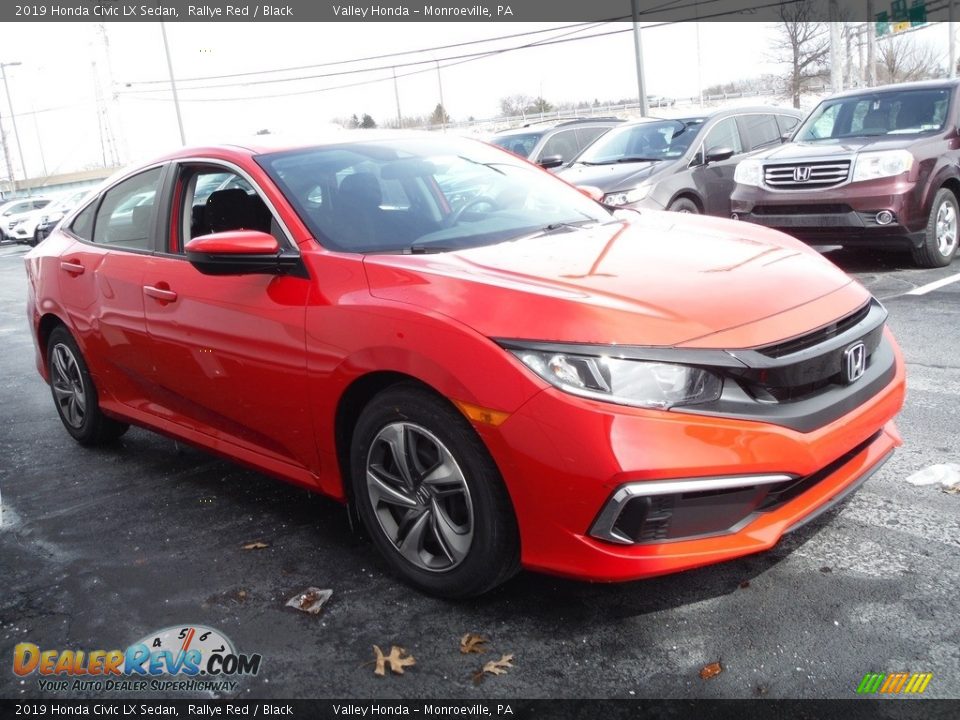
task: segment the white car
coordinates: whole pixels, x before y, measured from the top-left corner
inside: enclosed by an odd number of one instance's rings
[[[16,236],[12,234],[13,229],[24,216],[46,207],[52,201],[47,197],[32,197],[30,198],[20,198],[9,201],[0,206],[0,240],[17,240]],[[32,231],[30,237],[32,238]]]

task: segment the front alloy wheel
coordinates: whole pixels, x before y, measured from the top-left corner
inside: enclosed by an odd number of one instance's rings
[[[444,444],[425,428],[405,421],[386,425],[375,437],[368,453],[366,473],[368,495],[381,529],[400,554],[416,567],[429,571],[447,571],[459,565],[469,552],[473,537],[473,509],[469,489],[458,464]]]
[[[394,572],[412,585],[437,596],[459,598],[477,596],[508,579],[519,570],[519,535],[511,501],[495,463],[477,433],[463,415],[446,399],[415,383],[403,383],[387,388],[374,397],[361,412],[353,431],[350,474],[353,503],[368,534]]]
[[[942,188],[935,195],[922,242],[919,247],[913,248],[913,257],[916,264],[921,267],[929,268],[944,267],[950,264],[957,252],[960,229],[960,210],[956,196],[950,189]]]

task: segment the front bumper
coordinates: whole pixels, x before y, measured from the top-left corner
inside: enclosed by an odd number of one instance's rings
[[[824,426],[806,433],[780,425],[732,418],[628,408],[574,397],[552,387],[539,393],[498,428],[480,429],[508,485],[520,527],[523,566],[560,575],[599,581],[623,581],[671,573],[735,558],[774,547],[782,535],[817,515],[870,476],[901,442],[892,420],[903,404],[905,384],[902,358],[896,346],[896,373],[890,383],[867,401]],[[628,543],[593,537],[611,503],[628,488],[655,487],[660,483],[760,475],[781,477],[801,486],[782,495],[762,508],[763,498],[753,498],[757,506],[740,521],[705,534]],[[684,527],[696,526],[696,514],[706,516],[695,504],[684,508]],[[605,527],[615,527],[608,516]]]
[[[772,191],[765,188],[738,185],[731,196],[731,213],[737,219],[773,228],[792,235],[810,244],[883,245],[917,246],[921,241],[928,217],[921,206],[921,188],[915,183],[903,180],[882,179],[848,184],[835,188],[811,191]],[[876,219],[884,210],[892,215],[892,220],[884,224]]]

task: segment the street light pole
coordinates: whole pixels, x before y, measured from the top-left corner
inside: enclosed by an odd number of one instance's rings
[[[0,73],[2,77],[5,92],[16,144],[25,180],[27,179],[27,175],[25,161],[20,140],[7,79],[6,70],[7,67],[14,67],[22,64],[18,62],[4,63],[0,62]],[[9,167],[11,184],[15,193],[16,189],[15,173],[11,164]],[[29,184],[26,184],[26,188],[28,197],[32,195]]]
[[[635,46],[637,79],[639,99],[641,114],[644,117],[648,115],[649,109],[646,96],[643,63],[643,57],[641,35],[638,19],[639,13],[638,4],[638,0],[631,0],[634,42]]]

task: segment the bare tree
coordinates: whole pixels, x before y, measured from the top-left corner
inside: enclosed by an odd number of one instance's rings
[[[533,100],[530,96],[519,94],[507,96],[500,99],[501,114],[508,117],[515,116],[525,116]]]
[[[814,0],[800,0],[796,2],[781,5],[779,12],[781,22],[779,27],[780,35],[773,45],[778,64],[788,66],[783,78],[786,94],[792,98],[794,108],[800,108],[800,96],[812,80],[823,81],[828,75],[827,67],[829,51],[829,34],[825,23],[812,21],[820,13]]]
[[[908,37],[892,37],[880,44],[877,61],[877,76],[881,83],[899,83],[941,77],[945,71],[941,66],[939,54],[929,45],[920,44]]]

